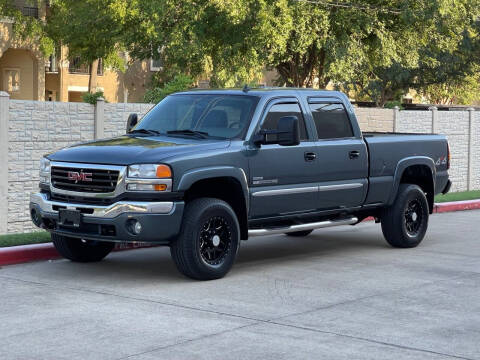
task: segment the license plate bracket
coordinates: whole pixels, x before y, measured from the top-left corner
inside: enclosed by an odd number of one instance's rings
[[[81,221],[82,219],[81,212],[77,210],[76,210],[63,209],[59,210],[59,224],[63,226],[78,227],[80,227]]]

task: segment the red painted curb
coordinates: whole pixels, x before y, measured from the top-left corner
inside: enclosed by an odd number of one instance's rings
[[[9,265],[39,260],[46,260],[59,258],[60,256],[54,247],[52,243],[45,243],[43,244],[24,245],[18,246],[8,247],[0,249],[0,265]]]
[[[50,260],[57,259],[61,257],[52,243],[45,243],[41,244],[37,244],[16,246],[0,248],[0,266],[17,264],[42,260]],[[113,251],[122,251],[156,246],[146,243],[118,243]]]
[[[0,248],[0,266],[17,264],[41,260],[50,260],[60,258],[59,254],[54,247],[52,243],[25,245],[2,248]],[[433,213],[441,213],[459,211],[480,209],[480,199],[478,200],[472,200],[453,202],[435,204]],[[121,251],[156,246],[146,243],[137,243],[133,244],[125,243],[118,243],[113,251]],[[372,217],[368,217],[363,221],[369,221],[374,220]]]
[[[453,202],[439,203],[435,204],[434,209],[434,213],[441,213],[458,211],[471,210],[480,209],[480,199],[478,200],[470,200]]]

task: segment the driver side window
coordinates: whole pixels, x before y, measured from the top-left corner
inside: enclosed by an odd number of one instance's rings
[[[305,122],[303,116],[301,109],[297,103],[282,103],[273,105],[270,109],[261,128],[263,130],[276,130],[278,126],[279,119],[285,116],[295,116],[299,119],[300,140],[303,141],[308,139]]]

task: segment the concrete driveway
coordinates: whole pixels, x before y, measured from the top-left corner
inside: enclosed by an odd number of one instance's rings
[[[418,248],[405,250],[389,248],[382,237],[380,226],[372,223],[321,230],[304,239],[276,236],[255,238],[243,243],[236,265],[225,279],[208,282],[191,281],[178,274],[166,248],[144,249],[112,254],[103,262],[96,264],[77,264],[62,260],[4,267],[0,269],[0,359],[232,359],[480,359],[480,211],[432,215],[427,237]]]

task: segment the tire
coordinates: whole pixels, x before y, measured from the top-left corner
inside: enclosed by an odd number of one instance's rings
[[[240,227],[235,212],[227,203],[219,199],[207,198],[201,198],[194,200],[186,205],[181,231],[178,237],[170,246],[171,256],[178,270],[187,277],[198,280],[208,280],[219,279],[226,275],[234,264],[240,241]]]
[[[309,235],[314,231],[312,230],[303,230],[305,231],[301,231],[286,233],[287,236],[294,237],[304,237]]]
[[[60,254],[61,256],[74,262],[96,262],[100,261],[108,255],[113,249],[115,245],[113,242],[93,241],[67,237],[55,234],[51,234],[52,241],[56,249]]]
[[[412,248],[418,246],[425,236],[428,227],[429,209],[427,200],[423,191],[419,186],[411,184],[401,184],[399,188],[397,196],[393,205],[387,208],[382,215],[381,221],[382,231],[386,240],[391,246],[399,248]]]

